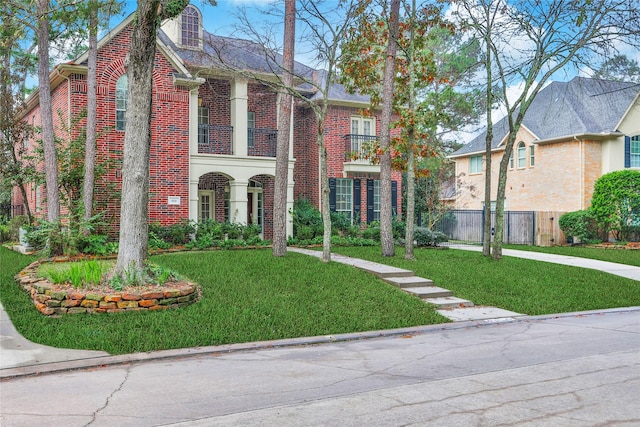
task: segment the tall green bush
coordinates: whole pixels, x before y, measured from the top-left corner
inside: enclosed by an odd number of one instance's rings
[[[637,239],[640,234],[640,171],[632,170],[622,170],[609,173],[602,176],[596,181],[590,209],[600,228],[607,233],[612,233],[614,238],[618,240]]]
[[[582,242],[586,242],[597,239],[598,235],[598,226],[592,213],[590,210],[582,210],[563,214],[559,219],[559,226],[567,238],[568,237],[578,237]]]

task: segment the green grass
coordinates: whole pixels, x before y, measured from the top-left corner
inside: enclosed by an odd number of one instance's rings
[[[530,315],[536,315],[632,306],[640,306],[640,282],[593,270],[510,257],[505,257],[497,262],[482,257],[480,253],[451,249],[447,250],[419,249],[415,251],[416,261],[404,261],[402,249],[397,249],[395,258],[382,257],[380,247],[340,247],[333,250],[338,253],[412,270],[419,276],[433,280],[435,285],[451,290],[455,296],[471,300],[477,305],[485,305],[494,306]]]
[[[34,259],[0,248],[0,296],[3,305],[19,332],[31,341],[56,347],[101,350],[114,354],[308,336],[324,335],[442,323],[448,321],[424,303],[364,272],[336,263],[325,265],[319,260],[292,252],[283,258],[273,258],[270,250],[217,251],[169,254],[151,257],[153,262],[169,268],[199,283],[202,289],[202,299],[189,307],[152,313],[138,312],[101,315],[68,315],[57,318],[46,317],[37,312],[27,295],[14,281],[13,276]]]
[[[640,250],[622,249],[607,249],[585,246],[557,246],[545,247],[516,245],[504,245],[504,248],[529,251],[542,252],[546,253],[564,255],[580,257],[612,262],[636,266],[640,266]]]

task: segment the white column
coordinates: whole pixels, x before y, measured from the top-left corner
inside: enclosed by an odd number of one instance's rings
[[[293,149],[294,141],[294,111],[295,103],[293,98],[292,96],[291,105],[290,130],[289,139],[289,159],[292,160],[294,159],[294,153]]]
[[[197,86],[190,91],[189,106],[189,148],[190,156],[198,155],[198,97],[199,91]],[[189,175],[189,190],[188,211],[189,219],[198,222],[198,202],[199,204],[198,189],[199,177],[195,172],[191,161],[190,160]]]
[[[289,178],[287,187],[286,220],[286,233],[287,237],[293,237],[293,220],[291,212],[293,211],[294,203],[294,183],[292,178],[293,174],[292,168],[290,168],[289,173]]]
[[[199,177],[197,177],[193,180],[190,180],[189,187],[189,219],[197,223],[199,221],[198,214],[198,206],[199,200],[198,191]]]
[[[230,192],[230,207],[229,218],[230,222],[236,223],[247,224],[248,222],[247,214],[248,210],[248,202],[247,191],[248,181],[229,180]]]
[[[239,156],[247,156],[248,148],[247,149],[248,141],[248,81],[245,79],[234,79],[231,84],[231,124],[233,127],[233,154]]]

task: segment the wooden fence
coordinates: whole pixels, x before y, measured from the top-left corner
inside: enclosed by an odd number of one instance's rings
[[[566,243],[565,237],[558,225],[558,219],[563,212],[506,211],[505,211],[504,218],[504,243],[544,246],[549,246]],[[440,219],[432,229],[445,233],[453,241],[478,244],[482,243],[484,235],[483,225],[485,213],[481,210],[451,210],[442,214]],[[492,240],[495,228],[495,213],[492,213]]]

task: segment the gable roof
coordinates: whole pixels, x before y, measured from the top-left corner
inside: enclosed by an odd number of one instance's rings
[[[608,134],[617,132],[617,126],[640,91],[640,84],[625,82],[576,77],[568,82],[553,82],[539,92],[526,113],[522,125],[531,131],[539,141],[586,134]],[[454,153],[449,157],[456,157],[485,151],[486,130]],[[492,145],[492,149],[497,149],[509,131],[508,122],[506,117],[494,124]]]

